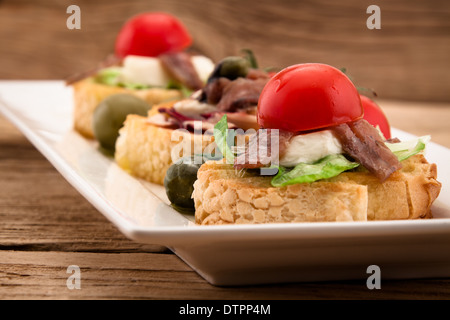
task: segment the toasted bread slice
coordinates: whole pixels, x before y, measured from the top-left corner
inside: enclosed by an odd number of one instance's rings
[[[440,191],[441,185],[436,179],[436,164],[429,164],[422,155],[417,155],[403,161],[403,168],[382,183],[369,172],[345,172],[331,179],[311,183],[297,184],[279,188],[272,187],[270,183],[271,177],[257,176],[248,171],[235,171],[232,166],[214,162],[207,162],[198,170],[198,180],[194,183],[195,220],[197,224],[208,225],[249,223],[343,221],[357,221],[431,218],[430,208]]]
[[[91,78],[87,78],[73,84],[74,100],[74,129],[87,138],[93,139],[94,135],[92,125],[92,120],[94,111],[97,106],[102,100],[111,95],[119,93],[125,93],[135,95],[146,101],[151,105],[157,104],[169,100],[182,98],[182,91],[171,89],[155,88],[136,90],[115,86],[110,86],[97,83]]]
[[[120,131],[119,137],[116,143],[115,159],[118,165],[132,175],[157,184],[163,184],[166,172],[175,159],[200,151],[195,149],[194,144],[201,147],[201,152],[213,141],[213,137],[199,134],[193,134],[185,130],[176,130],[155,126],[147,121],[148,118],[136,115],[129,115]],[[149,117],[158,112],[157,107],[149,111]],[[158,105],[161,107],[171,107],[173,102]]]

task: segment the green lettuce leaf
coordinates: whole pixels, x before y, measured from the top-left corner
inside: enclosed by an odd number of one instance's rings
[[[228,164],[233,164],[234,162],[234,155],[229,146],[227,142],[227,139],[229,135],[228,124],[227,119],[227,115],[224,115],[219,122],[218,121],[214,127],[214,136],[215,142],[218,148],[222,154]]]
[[[151,87],[148,85],[141,84],[137,83],[121,82],[119,82],[118,85],[128,89],[132,89],[136,90],[143,89],[147,89]]]
[[[95,77],[95,82],[111,86],[118,86],[123,87],[128,89],[132,89],[136,90],[149,88],[150,86],[143,84],[136,83],[126,82],[121,81],[121,77],[120,77],[122,70],[118,67],[111,67],[100,70]]]
[[[106,68],[101,70],[97,73],[95,77],[95,81],[102,84],[113,86],[115,86],[119,84],[119,77],[121,73],[121,69],[119,68],[112,67],[110,68]]]
[[[385,142],[386,146],[396,155],[399,161],[403,161],[416,154],[424,150],[426,146],[426,144],[430,141],[431,137],[429,136],[423,136],[413,140],[403,142],[395,143],[391,143]]]
[[[171,79],[168,83],[166,87],[166,89],[173,89],[180,90],[185,98],[191,96],[194,91],[188,88],[184,85],[176,81]]]
[[[345,171],[358,167],[359,163],[350,161],[341,154],[335,154],[333,155],[329,155],[312,164],[301,163],[290,170],[280,166],[278,173],[271,181],[272,186],[279,187],[300,183],[307,183],[317,181],[317,180],[330,178],[336,176]]]

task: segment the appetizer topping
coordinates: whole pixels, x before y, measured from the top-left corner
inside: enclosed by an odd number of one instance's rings
[[[203,133],[214,128],[214,126],[221,118],[226,113],[217,112],[215,106],[201,103],[191,99],[176,102],[177,107],[169,108],[158,108],[159,114],[154,115],[147,119],[147,122],[153,125],[165,128],[177,129],[182,128],[194,133]],[[229,128],[246,130],[251,129],[258,129],[255,117],[254,115],[243,112],[238,112],[236,113],[227,113],[230,120],[227,124]],[[209,108],[214,108],[214,111],[210,113],[201,113],[201,111],[209,111]]]
[[[427,135],[414,140],[401,142],[398,138],[390,139],[391,143],[386,141],[386,145],[397,157],[399,161],[403,161],[414,155],[424,151],[427,143],[431,140],[431,136]]]
[[[124,87],[130,89],[145,89],[153,87],[159,87],[169,89],[180,89],[186,97],[192,92],[203,87],[214,68],[214,63],[208,58],[204,56],[192,56],[183,50],[192,43],[192,39],[181,22],[171,15],[163,13],[144,13],[133,17],[125,23],[118,35],[116,41],[115,53],[96,68],[69,78],[65,83],[70,84],[92,76],[94,81],[106,85]]]
[[[426,144],[431,139],[428,135],[411,141],[401,142],[394,138],[389,142],[384,143],[379,135],[378,130],[362,119],[354,122],[337,126],[333,129],[298,135],[288,131],[272,129],[259,129],[249,140],[244,147],[231,148],[227,138],[230,134],[226,115],[221,120],[214,126],[214,136],[217,146],[228,163],[233,164],[236,170],[263,168],[262,175],[275,175],[270,183],[275,187],[280,187],[292,184],[313,182],[318,180],[331,178],[343,172],[357,168],[362,164],[383,182],[391,173],[401,167],[398,161],[403,161],[414,155],[424,151]],[[297,163],[293,165],[282,165],[272,160],[282,159],[286,160],[295,139],[310,139],[312,143],[317,137],[320,132],[329,138],[322,139],[336,145],[330,148],[330,153],[319,159]],[[338,148],[342,148],[342,153],[336,153]],[[356,161],[347,157],[352,155]],[[340,138],[339,135],[346,135]]]
[[[279,162],[281,166],[289,167],[293,167],[300,163],[304,163],[311,164],[329,155],[338,154],[342,154],[343,152],[341,144],[334,134],[332,130],[322,130],[315,132],[296,135],[291,138],[284,154],[280,158]]]
[[[256,135],[253,135],[249,140],[248,146],[245,147],[245,152],[238,156],[235,160],[235,166],[237,169],[248,168],[262,168],[273,161],[267,161],[268,158],[278,160],[280,165],[286,167],[293,167],[300,163],[311,164],[329,155],[338,154],[342,154],[343,152],[341,144],[334,134],[332,130],[326,130],[303,134],[295,134],[291,132],[282,130],[267,129],[267,130],[259,130]],[[273,142],[278,143],[274,149]],[[252,155],[256,160],[251,161]],[[272,155],[272,150],[276,151]]]
[[[208,124],[207,119],[198,114],[186,115],[178,111],[174,108],[159,108],[158,110],[159,114],[154,115],[146,120],[153,125],[166,128],[177,129],[186,129],[192,132],[196,130],[202,132],[202,133],[211,128],[215,124]],[[163,118],[160,117],[163,116]]]
[[[313,163],[328,155],[345,153],[356,160],[377,177],[380,181],[384,181],[395,171],[399,169],[401,165],[397,158],[386,146],[377,129],[363,119],[363,108],[360,96],[356,88],[347,76],[339,70],[328,65],[311,63],[291,66],[281,71],[271,78],[262,91],[258,106],[258,122],[262,128],[270,128],[299,133],[313,130],[317,132],[295,138],[296,144],[291,143],[293,151],[288,153],[287,158],[279,160],[281,164],[290,167],[295,166],[301,163],[308,164]],[[385,123],[377,121],[385,129]],[[333,128],[327,132],[323,128]]]
[[[201,89],[204,85],[197,72],[194,65],[191,60],[191,56],[185,52],[178,52],[174,53],[169,53],[160,55],[159,58],[162,64],[166,70],[171,76],[174,80],[184,85],[191,90],[197,90]]]
[[[191,57],[191,61],[198,75],[202,81],[202,82],[206,83],[210,75],[214,69],[214,64],[211,59],[205,56],[201,55],[194,55],[192,56]]]
[[[205,119],[200,115],[204,114],[208,114],[217,111],[216,106],[208,103],[204,103],[192,98],[188,98],[175,103],[173,107],[177,112],[189,117],[200,120]]]
[[[194,190],[193,185],[197,178],[197,172],[203,162],[203,157],[192,156],[180,159],[171,165],[167,171],[164,180],[164,184],[167,196],[172,204],[181,209],[194,209],[194,202],[192,198],[192,194]]]
[[[69,77],[65,80],[66,85],[71,85],[79,81],[89,77],[97,75],[101,70],[115,66],[121,64],[122,60],[122,59],[114,55],[109,55],[95,67],[89,70],[75,74]]]
[[[247,50],[247,58],[233,56],[225,58],[217,64],[210,76],[205,87],[202,90],[199,100],[213,104],[217,104],[218,110],[222,112],[234,112],[240,109],[245,109],[257,105],[261,92],[270,77],[268,73],[255,67],[257,67],[256,61],[251,51]]]
[[[115,45],[115,52],[117,56],[122,58],[131,55],[135,55],[151,57],[156,57],[164,53],[180,51],[190,46],[192,42],[192,38],[183,24],[175,17],[166,13],[154,12],[152,13],[144,13],[134,16],[125,23],[118,34]]]
[[[198,99],[203,102],[213,104],[217,104],[218,111],[223,112],[232,112],[253,107],[257,105],[262,90],[270,78],[269,74],[262,70],[251,68],[251,64],[248,59],[237,57],[227,57],[217,64],[210,76]]]
[[[254,80],[239,78],[235,80],[228,83],[223,89],[222,95],[220,100],[217,105],[218,110],[224,112],[234,112],[240,109],[245,109],[257,105],[260,94],[266,83],[266,80]]]
[[[159,87],[166,87],[170,80],[170,76],[168,75],[161,62],[158,58],[145,57],[129,55],[124,59],[123,63],[123,67],[120,75],[119,76],[120,81],[127,83],[141,84],[143,85]]]
[[[270,79],[261,94],[258,106],[258,122],[262,128],[274,128],[294,132],[309,131],[333,126],[362,118],[363,112],[360,98],[356,88],[347,76],[338,69],[324,64],[311,63],[295,65],[284,69]]]
[[[227,78],[223,77],[219,77],[221,78],[216,78],[214,81],[208,82],[206,86],[203,89],[199,98],[201,100],[199,101],[204,101],[210,104],[216,104],[221,100],[224,89],[224,88],[232,81]]]
[[[175,103],[172,109],[162,108],[158,111],[167,116],[165,123],[160,116],[154,119],[150,118],[149,122],[156,125],[160,124],[164,127],[171,127],[175,124],[179,128],[184,128],[194,132],[195,121],[202,121],[202,125],[197,124],[203,132],[213,128],[215,123],[225,114],[229,115],[229,128],[239,128],[244,130],[260,128],[256,120],[256,106],[261,92],[270,77],[265,71],[250,68],[251,64],[247,59],[238,57],[227,57],[213,67],[205,86],[191,94],[190,97]],[[190,73],[185,54],[178,53],[174,54],[167,54],[160,56],[166,69],[173,68],[172,74],[179,73],[178,80]],[[201,60],[198,65],[205,66],[205,61]]]
[[[133,95],[127,94],[116,94],[108,97],[101,101],[94,111],[93,118],[93,130],[95,138],[99,142],[101,147],[111,152],[115,152],[115,147],[116,141],[119,135],[119,130],[122,126],[128,114],[134,114],[146,116],[151,106],[145,101]]]
[[[379,128],[385,139],[390,139],[391,137],[390,125],[385,115],[380,107],[371,99],[364,95],[360,95],[361,100],[364,111],[364,119],[368,121],[372,125]]]
[[[300,163],[290,170],[279,166],[277,175],[272,179],[271,184],[275,187],[283,187],[289,185],[300,183],[308,183],[323,179],[326,179],[334,177],[345,171],[346,171],[359,167],[358,163],[350,161],[343,154],[332,154],[334,155],[329,155],[311,164],[305,163]]]
[[[214,127],[214,141],[222,155],[224,159],[226,159],[227,163],[234,163],[235,160],[235,156],[233,152],[230,148],[228,140],[229,140],[229,127],[227,119],[227,115],[224,115],[216,124]]]
[[[177,111],[173,108],[159,108],[158,111],[160,113],[165,114],[170,117],[173,122],[178,123],[178,128],[183,128],[183,122],[189,121],[198,120],[198,117],[197,119],[189,116],[187,116]]]
[[[294,134],[292,132],[280,130],[263,129],[257,131],[257,133],[251,136],[248,143],[245,147],[244,152],[238,155],[234,160],[234,167],[239,170],[244,168],[251,169],[260,168],[268,166],[276,159],[283,158],[286,154],[290,141]]]
[[[259,126],[256,121],[256,117],[254,113],[253,114],[254,109],[249,108],[244,111],[235,112],[231,113],[226,113],[228,116],[229,121],[233,124],[232,127],[240,128],[241,129],[246,130],[251,129],[258,130]],[[219,113],[215,116],[219,119],[219,117],[223,116],[224,113]]]
[[[246,77],[249,71],[250,66],[250,62],[246,59],[241,57],[231,56],[225,58],[217,64],[214,70],[211,74],[208,83],[213,81],[218,78],[222,77],[226,78],[230,80],[234,80],[240,77]]]
[[[169,56],[163,55],[164,59],[129,55],[123,61],[123,66],[112,68],[102,70],[95,79],[101,83],[111,85],[120,85],[133,88],[165,87],[184,85],[190,90],[194,90],[192,86],[203,86],[206,79],[199,78],[199,74],[203,74],[210,73],[214,67],[213,63],[209,58],[202,56],[190,56],[186,53],[179,53]],[[178,63],[167,62],[167,60],[178,60]],[[194,59],[197,61],[202,61],[202,63],[193,63]]]
[[[179,128],[178,122],[174,120],[174,119],[167,116],[163,113],[159,113],[147,118],[147,123],[148,123],[155,126],[168,129],[175,129]]]
[[[271,76],[270,73],[263,70],[257,69],[252,69],[254,68],[250,69],[249,70],[246,77],[248,79],[254,80],[263,79],[266,83]]]
[[[332,128],[341,144],[344,151],[346,153],[363,165],[368,171],[372,173],[381,181],[386,180],[392,173],[401,168],[401,165],[398,159],[385,144],[378,132],[374,127],[365,120],[361,119],[353,122],[349,122]]]

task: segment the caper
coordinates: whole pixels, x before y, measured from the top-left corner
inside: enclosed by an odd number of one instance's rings
[[[219,75],[228,79],[233,80],[239,77],[245,77],[248,73],[250,65],[249,61],[245,58],[234,56],[224,58],[223,61],[222,59]]]
[[[109,151],[114,152],[115,150],[115,144],[119,134],[119,130],[122,126],[128,114],[134,114],[146,116],[148,111],[151,107],[147,102],[140,98],[133,95],[120,93],[112,95],[101,101],[94,111],[93,118],[93,130],[95,138],[99,141],[101,147]]]
[[[223,77],[233,80],[237,79],[239,77],[246,77],[250,68],[250,64],[249,60],[241,57],[234,56],[230,56],[225,58],[216,65],[215,68],[209,77],[207,83],[210,83],[214,81],[218,78]]]
[[[175,206],[184,209],[194,209],[194,202],[191,197],[194,190],[193,184],[197,179],[197,172],[203,162],[202,156],[191,156],[182,158],[177,161],[170,166],[165,175],[164,184],[167,196],[171,203]]]

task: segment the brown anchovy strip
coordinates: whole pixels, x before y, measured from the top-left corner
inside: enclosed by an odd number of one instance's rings
[[[176,80],[184,85],[190,89],[195,91],[201,89],[204,85],[199,76],[191,60],[191,55],[185,52],[177,52],[173,53],[169,53],[160,55],[159,58],[162,64],[168,73]]]
[[[240,110],[248,109],[257,105],[260,94],[265,85],[270,78],[266,71],[255,69],[250,69],[246,77],[239,77],[233,80],[231,80],[225,77],[210,77],[207,84],[203,88],[198,98],[199,101],[217,105],[217,109],[221,112],[236,112]]]
[[[397,157],[387,147],[376,129],[364,119],[363,119],[347,123],[346,123],[333,127],[333,130],[337,138],[342,145],[343,151],[362,164],[367,170],[373,174],[382,182],[386,180],[391,174],[401,168],[402,166]]]
[[[217,105],[218,110],[224,112],[234,112],[239,109],[243,109],[251,107],[257,105],[260,94],[266,83],[268,79],[264,79],[252,80],[244,78],[237,78],[237,79],[228,83],[223,89],[222,97],[221,98]]]
[[[282,157],[286,151],[290,140],[295,134],[291,132],[275,129],[263,129],[257,131],[257,133],[251,136],[248,142],[245,146],[245,151],[235,158],[234,168],[239,170],[244,168],[251,169],[266,167],[271,163],[271,159],[278,159]],[[272,136],[275,135],[275,140],[278,144],[278,148],[272,145]],[[251,154],[252,151],[256,151],[256,155]],[[255,158],[254,161],[250,161],[251,158]]]
[[[399,138],[395,137],[394,138],[390,138],[385,141],[385,142],[392,143],[400,143],[401,141]]]
[[[229,80],[229,79],[224,77],[220,77],[215,79],[207,84],[206,85],[203,89],[203,97],[205,101],[209,104],[217,104],[221,99],[223,94],[224,88],[233,80]]]

